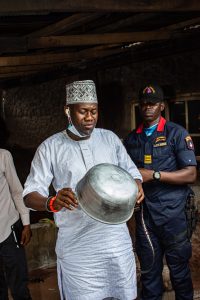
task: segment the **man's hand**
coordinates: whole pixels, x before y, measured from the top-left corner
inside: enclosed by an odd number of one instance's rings
[[[135,180],[138,186],[138,190],[137,201],[136,199],[137,204],[140,204],[144,199],[144,192],[142,186],[142,184],[140,180],[137,179]]]
[[[71,188],[63,188],[63,189],[58,191],[56,198],[55,202],[54,200],[53,206],[56,210],[60,210],[64,207],[69,210],[73,210],[78,207],[78,201],[77,201],[75,193],[73,192]]]
[[[30,225],[24,225],[24,227],[22,231],[22,234],[20,244],[24,246],[26,246],[30,241],[32,234],[31,230]]]
[[[152,170],[147,169],[143,168],[140,168],[139,170],[143,178],[143,182],[148,182],[153,180],[153,175],[154,171]]]

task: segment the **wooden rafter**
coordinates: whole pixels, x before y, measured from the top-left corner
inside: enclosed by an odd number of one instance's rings
[[[38,71],[36,71],[30,70],[25,72],[21,72],[15,71],[17,72],[8,73],[0,74],[0,78],[9,78],[18,77],[22,76],[21,77],[29,75],[33,75],[38,73]]]
[[[68,77],[83,73],[85,74],[91,71],[99,70],[111,67],[114,67],[135,62],[142,61],[150,59],[183,52],[187,51],[187,53],[194,53],[199,50],[200,46],[200,42],[193,39],[188,39],[185,43],[185,38],[181,41],[177,40],[171,44],[167,42],[165,44],[166,47],[161,47],[159,52],[155,52],[154,48],[149,48],[144,51],[134,51],[134,48],[130,51],[123,51],[115,55],[107,56],[96,59],[92,57],[89,58],[92,59],[85,64],[84,60],[77,62],[73,62],[62,64],[61,68],[54,67],[54,65],[50,66],[49,63],[49,69],[43,70],[35,74],[31,74],[22,76],[15,77],[13,76],[0,80],[0,86],[4,88],[9,88],[15,86],[32,84],[34,80],[34,82],[40,83],[45,81],[54,79],[68,76]],[[103,46],[95,47],[96,52],[99,50],[103,50]],[[178,45],[175,44],[178,42]]]
[[[0,15],[16,15],[2,22],[1,27],[2,32],[0,36],[0,78],[8,79],[21,77],[43,75],[48,73],[58,77],[60,73],[78,72],[96,64],[97,68],[105,62],[115,61],[116,57],[123,58],[127,56],[131,60],[133,56],[135,60],[145,59],[149,57],[150,49],[153,56],[157,57],[161,50],[164,55],[180,49],[193,49],[197,43],[200,32],[199,28],[200,20],[198,12],[192,13],[186,13],[166,14],[164,20],[157,20],[157,16],[162,18],[164,12],[179,12],[200,10],[200,1],[172,0],[161,1],[101,0],[72,1],[50,0],[46,1],[24,0],[5,0],[0,0]],[[14,29],[15,21],[19,19],[18,15],[38,14],[42,14],[41,18],[31,16],[23,19],[19,26],[20,30]],[[4,34],[3,28],[12,20],[8,28],[8,34]],[[149,27],[156,30],[146,31],[138,31]],[[29,27],[24,30],[23,25],[27,23]],[[43,14],[51,14],[44,18]],[[161,28],[166,23],[171,24]],[[124,27],[128,32],[122,32]],[[139,26],[144,23],[144,28]],[[60,14],[54,12],[65,12]],[[121,12],[116,14],[110,12]],[[31,23],[32,18],[35,23]]]
[[[200,10],[200,0],[192,0],[188,1],[184,0],[163,0],[159,1],[151,0],[147,1],[135,0],[100,0],[87,0],[83,1],[77,0],[42,0],[38,1],[32,0],[0,0],[0,12],[2,15],[15,13],[24,14],[34,14],[48,12],[102,12],[151,12],[174,11],[193,11]]]
[[[77,57],[76,53],[58,53],[56,54],[47,54],[19,56],[14,56],[0,57],[0,67],[11,66],[17,66],[21,65],[21,66],[42,64],[61,63],[77,60]]]
[[[196,18],[195,18],[181,22],[173,24],[166,26],[163,28],[161,29],[170,30],[175,30],[179,29],[192,25],[196,24],[200,24],[200,17]]]
[[[36,38],[30,39],[28,42],[28,49],[48,48],[74,46],[98,45],[105,44],[117,44],[121,43],[134,42],[154,40],[158,40],[169,39],[171,35],[171,31],[163,30],[161,31],[135,32],[127,33],[114,33],[85,35],[75,35],[59,36],[55,37],[55,36]]]
[[[32,71],[34,72],[35,71],[37,72],[41,70],[45,70],[54,67],[59,67],[60,65],[60,63],[48,63],[46,64],[28,65],[22,65],[24,66],[19,65],[15,66],[5,66],[0,68],[0,74],[6,74],[19,72],[24,72],[24,73]]]
[[[26,37],[36,37],[52,35],[58,35],[63,33],[64,32],[71,30],[80,26],[97,18],[99,14],[94,14],[96,13],[90,14],[82,13],[78,13],[63,19],[63,20],[60,21],[45,27],[30,34]]]
[[[0,38],[0,53],[8,52],[6,53],[22,52],[26,52],[31,49],[56,48],[74,46],[81,46],[111,44],[129,43],[150,41],[157,40],[163,40],[172,38],[178,38],[186,33],[183,30],[182,35],[180,33],[176,34],[175,30],[184,28],[184,27],[200,23],[200,18],[193,18],[195,19],[188,20],[164,27],[158,30],[141,32],[104,33],[94,34],[69,35],[61,36],[35,37],[28,37]]]
[[[98,33],[98,32],[102,33],[106,32],[119,31],[120,28],[130,27],[130,25],[132,29],[134,25],[143,22],[147,21],[151,19],[157,15],[158,14],[152,13],[137,13],[139,14],[135,14],[126,18],[120,19],[119,21],[115,21],[112,23],[102,26],[99,28],[92,30],[92,32]]]
[[[102,46],[98,47],[96,47],[80,51],[76,53],[60,53],[48,54],[34,55],[18,56],[0,57],[0,67],[28,66],[37,65],[53,64],[71,62],[78,62],[80,63],[85,60],[89,60],[94,58],[98,58],[111,55],[125,51],[127,51],[120,47],[112,49],[102,48]]]

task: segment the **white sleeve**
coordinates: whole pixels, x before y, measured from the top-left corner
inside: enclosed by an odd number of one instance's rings
[[[141,182],[143,181],[142,176],[135,164],[130,157],[127,152],[124,146],[119,138],[114,134],[113,133],[114,138],[114,142],[116,147],[117,154],[119,166],[121,167],[131,174],[134,179],[138,179],[142,181]]]
[[[24,186],[23,196],[25,196],[30,193],[33,192],[37,192],[43,196],[48,197],[49,193],[49,187],[53,178],[51,159],[48,144],[42,143],[39,147],[36,152],[32,162],[29,176],[28,176]]]
[[[14,202],[15,206],[17,210],[20,215],[23,225],[29,225],[30,223],[30,219],[29,210],[25,205],[23,200],[22,193],[23,189],[18,177],[16,171],[11,153],[9,151],[5,151],[4,161],[5,165],[4,169],[5,171],[5,175],[9,188],[11,196]]]

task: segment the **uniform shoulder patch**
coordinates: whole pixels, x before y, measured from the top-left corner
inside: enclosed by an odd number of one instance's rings
[[[194,146],[191,136],[186,136],[185,139],[186,145],[189,150],[194,150]]]

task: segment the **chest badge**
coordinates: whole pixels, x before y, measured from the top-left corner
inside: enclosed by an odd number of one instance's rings
[[[152,155],[144,155],[144,164],[152,164]]]
[[[153,147],[160,147],[168,145],[167,144],[166,140],[166,136],[160,136],[156,137],[156,138],[154,142]]]

